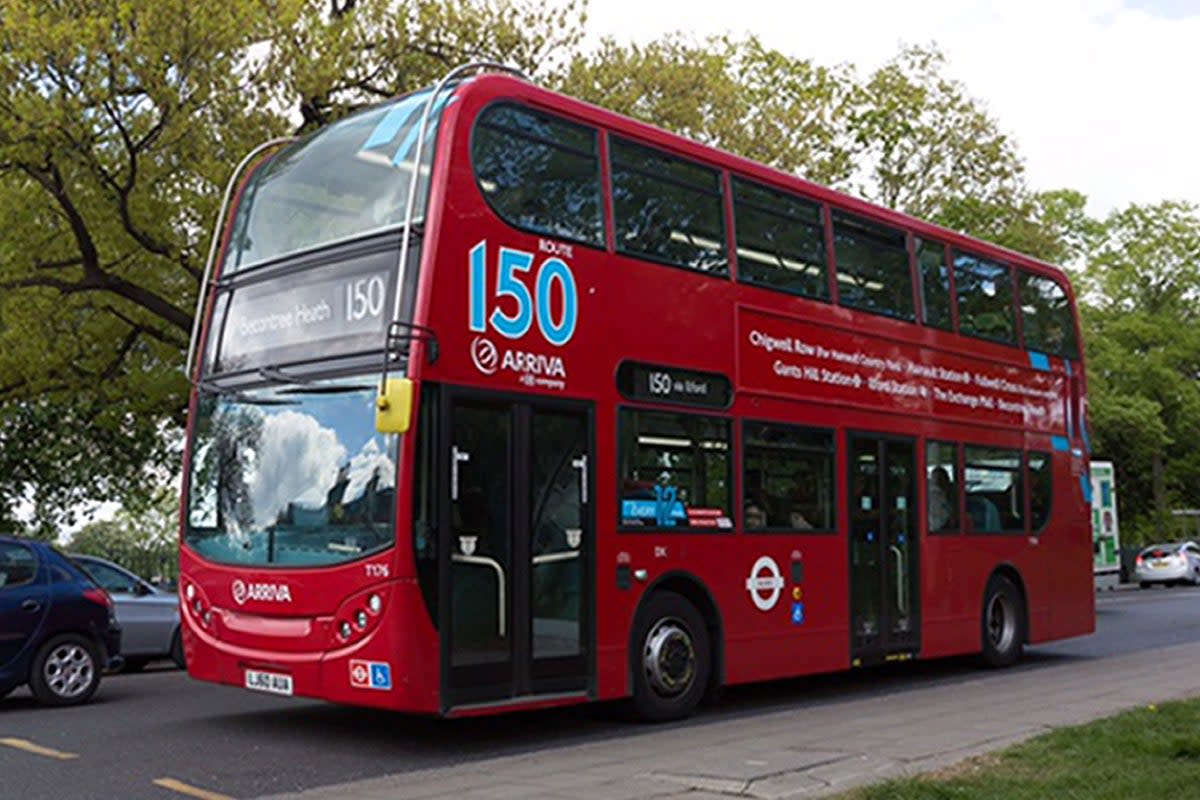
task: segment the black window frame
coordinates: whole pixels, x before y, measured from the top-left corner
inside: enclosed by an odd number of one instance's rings
[[[831,261],[826,234],[829,221],[828,206],[816,200],[738,175],[730,174],[730,207],[733,223],[733,248],[738,282],[791,296],[827,303],[833,302],[830,286],[830,275]],[[748,208],[758,213],[772,217],[795,226],[812,227],[819,241],[820,263],[820,294],[814,294],[774,284],[745,275],[743,271],[742,242],[740,230],[741,208]],[[752,201],[739,202],[739,185],[744,185],[752,190],[778,196],[801,206],[811,206],[817,212],[815,225],[779,210],[773,209]],[[747,244],[746,249],[758,249]]]
[[[972,535],[993,536],[1009,536],[1026,535],[1029,530],[1029,508],[1027,468],[1024,448],[971,442],[964,442],[961,447],[963,514],[961,521],[965,533]],[[1022,523],[1020,528],[1004,528],[1004,516],[1000,514],[1001,528],[994,530],[976,528],[971,519],[967,501],[970,496],[967,490],[967,470],[970,466],[968,451],[973,448],[985,450],[998,451],[1016,455],[1018,464],[1015,474],[1019,483]]]
[[[908,245],[909,236],[907,231],[878,220],[831,206],[829,217],[829,228],[832,241],[831,263],[833,280],[837,287],[837,305],[899,322],[916,323],[918,318],[914,295],[913,255]],[[890,250],[903,254],[906,280],[907,313],[892,313],[883,309],[847,302],[842,289],[842,269],[838,255],[838,235],[839,217],[843,226],[853,227],[860,239],[867,241],[877,250]],[[884,239],[893,235],[898,236],[901,243],[898,247]],[[858,277],[848,271],[847,276]]]
[[[37,582],[41,564],[41,560],[37,548],[25,543],[17,541],[0,542],[0,545],[11,546],[25,551],[32,557],[32,569],[30,577],[26,580],[14,583],[5,582],[0,588],[0,592],[10,588],[21,587],[31,585]]]
[[[1016,303],[1022,326],[1023,344],[1026,350],[1073,360],[1079,360],[1079,343],[1077,333],[1077,312],[1068,288],[1055,277],[1025,269],[1016,270],[1017,290]],[[1025,309],[1026,279],[1046,281],[1056,287],[1062,294],[1067,320],[1065,344],[1069,347],[1053,349],[1032,346],[1029,340],[1030,327],[1027,323]]]
[[[606,210],[608,206],[603,170],[603,149],[601,145],[601,129],[513,100],[502,99],[490,103],[480,110],[472,123],[469,147],[472,176],[480,195],[494,214],[509,227],[529,234],[568,242],[601,251],[607,251],[608,223]],[[498,208],[482,185],[476,159],[476,135],[481,127],[594,160],[597,208],[599,219],[598,241],[593,241],[516,223]],[[487,122],[486,117],[492,111],[506,107],[535,116],[541,116],[554,123],[573,127],[590,133],[593,137],[594,153],[587,153],[560,142],[529,135],[506,126]]]
[[[729,245],[725,172],[720,168],[695,160],[683,157],[657,147],[613,133],[609,133],[607,150],[608,168],[607,202],[611,211],[614,252],[619,255],[641,261],[675,268],[725,281],[730,280],[732,268]],[[724,260],[721,269],[706,270],[649,253],[629,249],[624,246],[617,205],[616,186],[618,169],[631,172],[656,183],[667,183],[686,190],[715,198],[717,203],[719,230],[718,250]],[[641,150],[667,162],[675,162],[691,169],[700,169],[713,174],[716,190],[710,189],[677,177],[653,174],[640,167],[621,163],[617,154],[619,149],[626,147]]]
[[[950,247],[950,267],[953,274],[953,313],[957,323],[957,329],[960,334],[980,340],[1012,347],[1021,347],[1014,269],[1011,264],[966,250]],[[959,270],[970,271],[965,267],[960,267],[958,260],[960,256],[1003,269],[1005,274],[1004,280],[996,282],[1008,294],[1008,321],[1011,332],[1011,339],[1000,338],[983,334],[974,329],[968,330],[964,324],[965,317],[962,306],[963,301],[962,282],[959,278]],[[981,277],[978,273],[972,273],[977,280]]]
[[[616,527],[618,534],[662,533],[701,534],[729,536],[736,534],[738,518],[735,513],[736,494],[735,485],[737,453],[736,444],[737,427],[732,416],[724,414],[704,413],[693,407],[639,404],[621,404],[616,406],[616,463],[615,467]],[[627,420],[626,411],[633,412],[694,417],[725,425],[727,450],[726,476],[729,527],[660,526],[656,525],[634,526],[625,525],[622,512],[624,476],[622,472],[624,457],[623,443],[625,439]]]
[[[838,483],[839,445],[841,437],[837,436],[837,429],[832,427],[799,425],[795,423],[755,418],[743,418],[738,428],[740,446],[738,456],[738,495],[735,500],[739,530],[750,535],[773,534],[830,536],[838,534],[840,520],[840,500]],[[757,528],[749,528],[745,521],[747,450],[749,446],[748,427],[752,425],[767,425],[807,433],[819,433],[828,435],[830,443],[828,453],[831,458],[830,476],[832,492],[830,509],[831,528],[798,528],[787,526],[768,526]]]
[[[922,521],[927,534],[933,536],[959,536],[967,531],[964,522],[965,508],[964,463],[961,443],[951,440],[930,438],[925,440],[924,460],[925,476],[925,514]],[[929,525],[929,469],[930,465],[929,454],[930,446],[947,446],[953,450],[953,460],[957,478],[954,483],[955,494],[952,505],[956,525],[952,528],[932,529]]]

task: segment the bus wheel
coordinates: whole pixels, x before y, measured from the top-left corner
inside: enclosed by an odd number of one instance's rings
[[[1006,667],[1016,663],[1022,655],[1024,635],[1024,617],[1020,594],[1009,578],[995,574],[988,582],[983,606],[982,627],[983,662],[990,667]]]
[[[633,702],[635,715],[646,721],[665,721],[686,717],[693,712],[702,698],[708,683],[711,662],[708,630],[700,614],[685,598],[672,592],[654,592],[642,605],[636,617],[633,660]]]

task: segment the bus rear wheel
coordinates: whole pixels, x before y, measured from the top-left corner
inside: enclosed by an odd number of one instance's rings
[[[642,720],[656,722],[683,718],[691,714],[700,702],[708,684],[711,662],[711,648],[707,626],[700,614],[685,598],[673,592],[654,592],[641,606],[635,619],[634,649],[632,656],[634,714]]]
[[[985,592],[982,617],[982,659],[987,666],[995,668],[1010,666],[1018,661],[1022,654],[1025,635],[1024,610],[1021,595],[1011,580],[1001,575],[993,575],[989,581]]]

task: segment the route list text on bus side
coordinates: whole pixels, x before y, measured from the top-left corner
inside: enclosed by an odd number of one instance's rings
[[[742,384],[748,388],[789,395],[811,395],[829,400],[908,413],[975,419],[984,413],[995,422],[1058,434],[1064,430],[1064,382],[1061,375],[958,355],[910,344],[861,335],[741,308],[739,354]]]

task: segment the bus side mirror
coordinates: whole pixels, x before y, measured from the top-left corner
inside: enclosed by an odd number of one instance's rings
[[[411,423],[413,390],[413,381],[408,378],[389,378],[376,399],[376,427],[379,432],[387,434],[402,434],[408,431]]]

